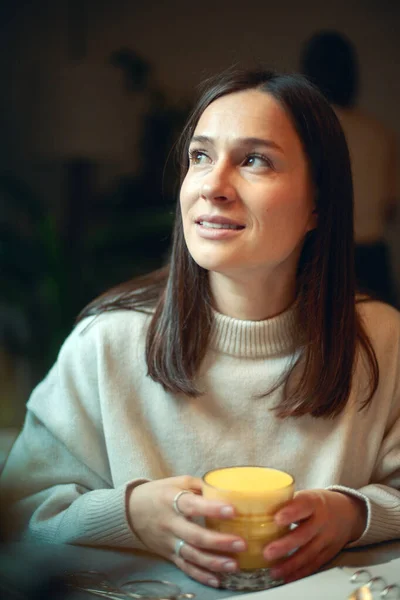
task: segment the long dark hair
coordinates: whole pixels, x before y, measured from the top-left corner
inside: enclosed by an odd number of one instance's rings
[[[353,191],[349,153],[343,132],[334,112],[320,92],[301,75],[279,74],[263,70],[230,70],[205,82],[204,89],[180,137],[178,149],[181,168],[181,184],[188,169],[188,147],[198,121],[205,108],[220,96],[251,89],[257,89],[272,95],[292,120],[303,146],[316,192],[318,227],[307,234],[298,265],[296,306],[302,338],[301,369],[295,386],[288,385],[296,365],[287,374],[284,395],[275,413],[280,417],[308,415],[329,417],[339,414],[349,398],[354,367],[359,351],[367,361],[370,378],[369,389],[361,408],[369,403],[378,385],[379,374],[376,356],[356,309],[353,245]],[[86,307],[78,318],[110,310],[128,309],[152,312],[147,337],[146,356],[149,376],[171,392],[194,396],[201,394],[195,384],[197,372],[206,352],[212,323],[212,307],[207,272],[194,261],[188,251],[184,238],[180,207],[178,202],[169,264],[159,271],[109,291]]]

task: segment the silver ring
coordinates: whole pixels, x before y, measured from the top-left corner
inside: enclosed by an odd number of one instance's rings
[[[380,593],[381,598],[387,598],[392,591],[396,591],[396,597],[400,599],[400,587],[396,584],[392,584],[387,586]]]
[[[350,579],[350,582],[353,583],[362,584],[366,583],[370,580],[372,576],[370,572],[366,569],[357,569],[353,574]]]
[[[180,490],[175,496],[173,500],[173,508],[174,510],[178,515],[185,516],[183,512],[179,509],[178,502],[179,498],[184,494],[189,493],[193,493],[189,490]]]
[[[174,552],[176,556],[182,558],[180,553],[182,549],[185,544],[184,540],[178,538],[175,544]]]
[[[381,592],[382,591],[387,587],[387,583],[386,583],[385,579],[379,576],[375,576],[377,577],[373,577],[367,582],[366,586],[370,588],[372,590]]]

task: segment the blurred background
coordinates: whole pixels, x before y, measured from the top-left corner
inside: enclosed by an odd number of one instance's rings
[[[269,0],[188,2],[181,0],[142,2],[134,0],[1,0],[0,9],[0,428],[12,436],[22,423],[25,404],[31,390],[51,366],[80,309],[97,294],[122,281],[160,266],[167,257],[176,193],[177,168],[170,153],[201,80],[233,63],[250,64],[261,62],[277,70],[297,71],[304,42],[319,29],[336,29],[351,40],[358,55],[360,70],[359,106],[373,116],[400,142],[400,3],[396,0],[336,0],[330,3],[313,0]],[[400,291],[400,220],[397,214],[388,223],[384,233],[390,252],[395,288]]]

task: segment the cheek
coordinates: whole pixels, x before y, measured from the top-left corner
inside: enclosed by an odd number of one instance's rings
[[[190,199],[194,196],[190,192],[188,188],[187,182],[184,181],[182,184],[179,196],[179,200],[181,213],[182,222],[184,235],[186,240],[189,234],[191,221],[191,215],[190,210],[193,203]]]
[[[269,199],[271,200],[265,206],[265,213],[268,215],[275,215],[278,217],[292,217],[293,220],[300,221],[307,220],[312,213],[313,207],[312,193],[306,182],[299,177],[297,181],[290,180],[270,194]]]
[[[179,196],[182,213],[183,217],[184,215],[190,207],[193,201],[194,194],[193,185],[189,179],[185,178],[182,184],[180,191],[180,195]]]
[[[180,191],[179,199],[181,211],[182,219],[185,220],[187,214],[188,206],[187,195],[182,187]]]
[[[263,226],[270,227],[288,219],[297,220],[299,204],[295,198],[293,198],[293,194],[288,194],[281,190],[279,190],[277,194],[272,194],[267,201],[261,202],[258,207],[257,213]]]
[[[311,203],[308,199],[300,198],[294,198],[293,193],[276,195],[271,201],[260,206],[257,212],[258,218],[256,218],[258,225],[270,239],[274,239],[279,243],[284,243],[293,241],[293,239],[303,235],[310,229],[309,225],[312,211],[312,207]]]

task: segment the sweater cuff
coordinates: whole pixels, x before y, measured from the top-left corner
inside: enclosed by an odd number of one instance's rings
[[[349,548],[362,546],[398,538],[400,529],[400,502],[390,494],[387,494],[384,490],[384,486],[380,486],[375,484],[356,490],[345,486],[337,485],[330,486],[325,489],[333,491],[337,491],[357,498],[365,502],[367,511],[366,526],[361,536],[344,547]],[[375,496],[379,497],[375,501]]]
[[[135,549],[146,550],[146,547],[131,529],[128,518],[127,505],[127,500],[128,492],[134,487],[148,481],[145,479],[138,479],[124,484],[113,490],[98,490],[88,501],[84,508],[86,514],[85,525],[86,523],[85,543],[97,545],[124,547]]]

